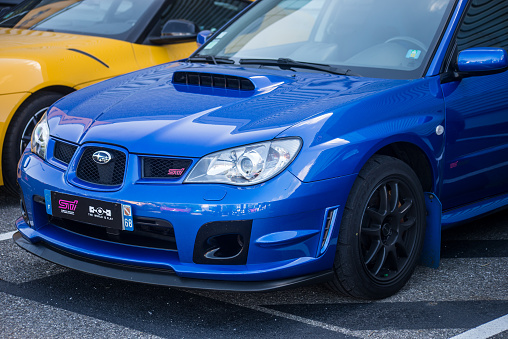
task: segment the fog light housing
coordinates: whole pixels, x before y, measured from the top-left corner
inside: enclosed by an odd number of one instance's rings
[[[252,224],[252,220],[245,220],[241,221],[235,221],[213,222],[205,224],[199,229],[194,246],[193,261],[197,264],[243,265],[247,264],[247,259],[251,232]]]

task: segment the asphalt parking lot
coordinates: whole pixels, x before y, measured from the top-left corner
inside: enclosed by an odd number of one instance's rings
[[[502,211],[443,233],[442,262],[438,270],[419,266],[406,287],[397,295],[381,301],[369,302],[339,297],[323,286],[310,286],[268,293],[235,293],[173,289],[107,279],[69,270],[39,259],[17,247],[10,238],[15,229],[14,222],[19,215],[18,200],[0,192],[0,338],[46,338],[51,337],[80,338],[147,338],[168,337],[173,338],[284,337],[383,338],[450,338],[460,334],[459,338],[508,338],[508,211]]]

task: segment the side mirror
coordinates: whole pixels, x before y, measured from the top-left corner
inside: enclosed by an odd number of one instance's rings
[[[469,76],[494,74],[502,72],[508,69],[508,60],[507,53],[504,49],[498,48],[470,48],[459,53],[457,64],[459,72],[463,75]]]
[[[168,20],[164,25],[161,32],[161,36],[157,38],[150,38],[150,42],[157,44],[165,44],[186,41],[191,41],[196,39],[197,33],[199,31],[199,27],[194,23],[190,21],[186,20]]]
[[[470,48],[460,52],[457,61],[457,71],[443,73],[441,76],[441,83],[446,83],[460,80],[461,79],[469,77],[496,74],[508,70],[508,58],[506,50],[499,48],[487,48],[480,47],[476,48]]]
[[[204,30],[200,32],[199,32],[197,36],[197,43],[198,47],[199,47],[204,44],[207,40],[212,34],[213,33],[209,30]]]

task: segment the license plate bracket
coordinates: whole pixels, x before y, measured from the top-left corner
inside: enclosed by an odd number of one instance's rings
[[[134,231],[133,225],[132,210],[130,205],[94,199],[46,190],[45,193],[46,209],[48,214],[61,218],[119,230]]]

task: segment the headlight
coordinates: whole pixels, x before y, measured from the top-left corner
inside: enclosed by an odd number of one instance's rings
[[[46,112],[41,119],[35,127],[32,133],[31,140],[31,152],[46,160],[46,155],[48,142],[49,138],[49,126],[47,121],[47,117]]]
[[[250,185],[263,182],[272,178],[285,169],[292,161],[296,156],[301,146],[301,140],[297,138],[291,138],[254,144],[225,150],[208,155],[199,160],[185,180],[188,183],[221,183],[237,185]]]

